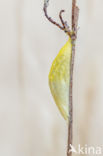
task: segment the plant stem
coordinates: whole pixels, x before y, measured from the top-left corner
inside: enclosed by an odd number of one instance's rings
[[[73,33],[71,38],[72,40],[72,52],[70,66],[70,77],[69,92],[69,117],[68,121],[69,119],[68,130],[68,145],[67,152],[67,156],[72,156],[71,146],[69,146],[73,144],[73,75],[74,67],[75,51],[75,46],[77,35],[77,28],[78,20],[79,10],[77,6],[76,5],[76,0],[72,0],[72,31]]]
[[[73,141],[73,75],[74,67],[75,51],[75,46],[77,35],[77,28],[78,22],[79,10],[77,6],[76,5],[76,1],[78,0],[72,0],[72,30],[70,30],[70,28],[67,23],[67,22],[63,20],[62,15],[62,14],[64,11],[65,10],[61,10],[59,14],[59,17],[62,25],[61,25],[50,17],[47,12],[47,8],[49,4],[49,0],[44,0],[44,5],[43,9],[46,17],[51,23],[55,25],[66,33],[67,33],[67,35],[71,38],[72,42],[72,52],[70,64],[70,76],[69,93],[69,113],[68,122],[69,120],[68,129],[68,141],[67,156],[72,156],[71,146],[69,145],[72,145]]]
[[[49,5],[49,0],[44,0],[44,7],[43,8],[45,16],[49,21],[50,22],[62,30],[69,36],[71,37],[71,32],[69,28],[69,24],[68,26],[67,21],[64,21],[62,17],[62,13],[66,11],[65,10],[61,10],[59,14],[59,17],[62,25],[61,25],[48,15],[47,10],[47,9]]]

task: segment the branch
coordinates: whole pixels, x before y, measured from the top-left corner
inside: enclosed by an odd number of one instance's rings
[[[64,28],[65,28],[65,23],[62,17],[62,13],[66,11],[65,10],[61,10],[59,14],[59,17]]]
[[[70,30],[70,28],[67,23],[67,22],[63,20],[62,15],[63,12],[66,12],[63,10],[61,10],[59,14],[59,16],[62,26],[51,18],[52,17],[49,17],[47,12],[47,8],[49,5],[49,0],[44,0],[44,7],[43,9],[46,17],[50,22],[58,27],[66,33],[67,33],[67,35],[71,38],[72,42],[72,52],[70,64],[70,76],[69,93],[69,117],[68,122],[69,120],[68,129],[68,141],[67,156],[72,156],[71,148],[70,144],[71,146],[73,142],[73,74],[74,66],[75,50],[75,42],[77,38],[77,30],[79,13],[79,9],[76,5],[76,1],[78,0],[72,0],[72,30]]]
[[[49,5],[49,0],[44,0],[44,8],[43,6],[44,13],[46,17],[51,23],[55,25],[66,33],[71,37],[71,30],[70,32],[69,27],[66,21],[64,22],[63,18],[62,17],[62,13],[66,11],[65,10],[61,10],[59,14],[59,17],[62,24],[62,26],[54,20],[49,16],[48,17],[47,8]]]
[[[66,20],[65,22],[62,17],[62,13],[66,11],[65,10],[61,10],[59,14],[59,17],[64,29],[65,33],[66,33],[71,37],[72,34],[69,27]]]
[[[73,144],[73,75],[74,67],[75,51],[75,43],[77,36],[77,27],[78,23],[79,11],[78,7],[76,5],[76,0],[72,0],[72,37],[71,35],[72,43],[72,53],[70,65],[70,77],[69,92],[69,117],[68,121],[69,119],[68,132],[68,143],[67,156],[72,156],[71,146],[69,146]]]
[[[77,28],[78,24],[79,10],[79,9],[76,5],[76,0],[72,0],[72,28],[73,34],[72,39],[76,40],[77,35],[77,31],[78,29]],[[74,39],[73,37],[74,35]]]

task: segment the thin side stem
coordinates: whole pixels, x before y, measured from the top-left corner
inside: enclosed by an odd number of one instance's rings
[[[62,17],[62,13],[66,12],[64,11],[66,10],[61,10],[59,14],[59,17],[62,24],[65,29],[65,23]]]
[[[44,0],[44,7],[43,8],[45,16],[49,21],[50,22],[55,25],[66,33],[67,33],[67,36],[68,34],[71,38],[71,32],[68,25],[66,21],[64,21],[62,17],[62,13],[66,11],[65,10],[61,10],[59,14],[59,17],[62,25],[61,25],[48,15],[47,10],[47,9],[49,5],[49,0]]]
[[[47,11],[47,7],[43,7],[45,8],[43,9],[46,17],[50,22],[58,27],[62,30],[64,30],[64,26],[63,28],[59,23],[55,22],[52,18],[48,16]]]

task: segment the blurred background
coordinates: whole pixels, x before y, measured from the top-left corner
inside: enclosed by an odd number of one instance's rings
[[[47,21],[44,15],[42,7],[43,7],[43,0],[0,0],[0,155],[3,156],[66,156],[67,140],[67,125],[61,116],[52,98],[48,85],[48,74],[52,61],[55,57],[68,38],[62,31]],[[73,142],[76,147],[79,143],[82,145],[90,145],[99,146],[103,145],[103,101],[103,15],[103,0],[78,0],[78,4],[80,9],[79,23],[78,38],[77,42],[75,63],[74,78],[74,132]],[[50,5],[48,9],[49,15],[59,21],[58,16],[60,9],[65,9],[64,17],[70,24],[71,20],[71,0],[50,0]]]

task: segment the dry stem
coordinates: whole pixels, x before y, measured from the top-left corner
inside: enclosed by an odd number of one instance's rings
[[[54,20],[49,16],[48,17],[47,8],[49,5],[49,0],[44,0],[44,9],[43,7],[44,13],[46,17],[51,23],[55,25],[66,33],[71,37],[71,32],[68,25],[66,21],[64,21],[62,17],[62,13],[66,11],[65,10],[61,10],[59,14],[59,17],[62,24],[62,26]]]
[[[68,29],[70,28],[67,23],[67,22],[63,20],[62,15],[62,13],[66,10],[61,10],[59,14],[59,17],[62,24],[62,26],[58,23],[54,21],[51,17],[49,17],[47,12],[47,8],[49,4],[49,0],[44,0],[44,8],[43,8],[46,18],[52,23],[68,34],[71,37],[72,41],[72,52],[70,64],[70,77],[69,92],[69,114],[68,121],[69,119],[68,130],[68,141],[67,156],[72,156],[72,152],[70,144],[71,146],[73,142],[73,74],[74,66],[75,50],[75,43],[77,36],[77,28],[78,22],[79,10],[77,6],[76,5],[76,0],[72,0],[72,30]]]
[[[72,53],[70,65],[70,77],[69,92],[69,118],[68,133],[68,143],[67,156],[72,156],[71,146],[69,146],[73,144],[73,76],[74,66],[75,50],[75,43],[77,36],[77,28],[78,22],[79,10],[77,6],[76,5],[76,0],[72,0],[72,31],[73,33],[71,38],[72,40]]]

